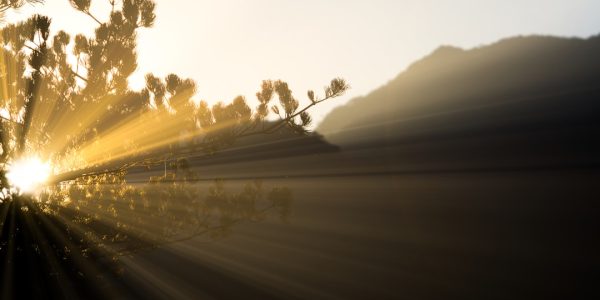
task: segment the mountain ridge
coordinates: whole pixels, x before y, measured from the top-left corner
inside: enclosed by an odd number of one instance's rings
[[[571,89],[597,83],[591,74],[598,75],[599,59],[588,63],[585,59],[594,56],[589,53],[600,53],[600,35],[595,35],[588,38],[562,38],[550,36],[533,35],[531,36],[519,36],[502,39],[494,43],[473,48],[467,50],[447,45],[441,46],[428,55],[412,64],[393,79],[370,93],[350,100],[347,104],[334,109],[317,127],[317,131],[329,137],[346,128],[359,127],[379,122],[410,117],[424,113],[441,112],[455,106],[462,106],[476,98],[485,98],[489,95],[507,98],[546,92],[552,86],[555,90],[567,86]],[[479,86],[471,84],[468,80],[478,80],[482,82]],[[553,64],[561,71],[552,70],[549,64]],[[467,80],[457,80],[451,77],[461,77]],[[572,56],[565,60],[567,53]]]

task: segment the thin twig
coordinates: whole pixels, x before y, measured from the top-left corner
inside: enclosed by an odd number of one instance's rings
[[[95,16],[93,16],[89,10],[85,10],[87,11],[83,11],[84,13],[90,17],[100,25],[104,24],[98,20]]]

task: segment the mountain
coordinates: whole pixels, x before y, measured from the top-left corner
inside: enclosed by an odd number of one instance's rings
[[[331,112],[316,129],[328,140],[345,148],[363,148],[378,149],[393,147],[378,155],[407,158],[406,163],[418,158],[450,162],[464,166],[464,162],[476,160],[495,165],[507,163],[520,166],[534,162],[539,166],[557,163],[582,164],[598,163],[600,123],[600,35],[586,39],[539,36],[506,38],[491,45],[468,50],[444,46],[414,64],[387,84],[363,97],[357,98]]]
[[[538,36],[507,38],[491,45],[468,50],[445,46],[439,48],[430,55],[415,63],[387,84],[364,97],[357,98],[331,112],[316,130],[330,138],[341,131],[355,129],[367,126],[381,126],[385,123],[406,121],[412,118],[421,118],[436,114],[449,113],[453,110],[478,107],[485,105],[497,105],[550,94],[576,92],[587,89],[600,87],[600,35],[585,40]]]

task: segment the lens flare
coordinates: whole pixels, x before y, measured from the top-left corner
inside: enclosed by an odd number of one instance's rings
[[[39,189],[49,178],[51,171],[49,163],[43,161],[37,157],[28,157],[15,161],[10,164],[6,176],[11,186],[17,189],[22,193],[32,193]]]

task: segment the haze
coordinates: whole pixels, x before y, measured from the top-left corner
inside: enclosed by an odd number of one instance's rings
[[[211,1],[157,0],[157,20],[155,26],[139,35],[139,69],[129,82],[135,89],[143,86],[143,75],[150,72],[160,75],[172,73],[195,79],[199,87],[197,98],[211,102],[232,100],[236,95],[244,95],[252,102],[262,79],[282,79],[289,82],[297,98],[304,100],[306,89],[318,89],[334,77],[339,76],[348,80],[353,89],[343,98],[318,107],[312,112],[317,123],[334,107],[342,104],[354,97],[365,94],[393,78],[412,62],[426,55],[440,45],[452,45],[469,48],[492,42],[504,37],[534,34],[586,37],[600,33],[599,2],[590,0],[545,1],[541,0],[517,1],[422,1],[374,0],[370,1],[322,0],[293,1],[289,0]],[[86,16],[72,9],[67,0],[52,0],[41,6],[23,8],[20,12],[9,15],[9,20],[22,19],[35,11],[53,17],[53,30],[78,28],[81,33],[91,33],[95,24]],[[102,1],[96,0],[91,10],[101,16],[108,7]]]

